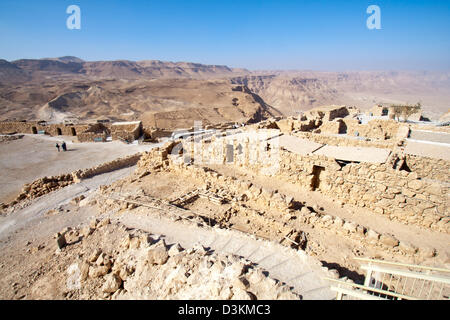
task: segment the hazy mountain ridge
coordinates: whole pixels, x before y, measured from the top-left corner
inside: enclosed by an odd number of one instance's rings
[[[394,103],[412,103],[421,102],[425,111],[432,117],[437,118],[450,107],[450,72],[394,71],[364,71],[342,72],[298,71],[275,72],[261,71],[256,74],[231,78],[233,83],[245,84],[253,91],[259,95],[270,105],[280,110],[287,115],[294,114],[317,106],[331,104],[342,104],[353,105],[363,109],[367,109],[378,103],[388,105]]]
[[[23,82],[32,79],[38,79],[47,76],[71,76],[76,77],[85,76],[91,78],[117,78],[117,77],[130,79],[143,78],[206,78],[219,75],[224,76],[249,72],[244,69],[235,69],[219,65],[206,65],[197,63],[183,62],[166,62],[155,60],[132,61],[126,60],[102,61],[84,61],[76,57],[65,56],[67,57],[36,59],[22,59],[9,62],[2,60],[4,65],[0,65],[0,81],[8,83],[17,82]],[[9,69],[13,66],[20,70],[26,77],[9,78],[5,76]]]
[[[68,56],[57,58],[33,59],[22,59],[10,62],[0,59],[0,105],[3,120],[8,117],[21,118],[51,118],[55,115],[73,114],[85,119],[90,117],[107,116],[123,119],[123,114],[131,114],[138,115],[147,112],[160,112],[210,107],[214,108],[233,107],[231,90],[233,86],[245,86],[247,95],[254,94],[253,100],[267,110],[271,109],[275,115],[278,110],[285,115],[294,115],[317,106],[333,104],[343,104],[356,106],[364,110],[376,104],[409,103],[421,102],[428,117],[437,119],[450,107],[450,72],[390,71],[354,71],[344,72],[304,71],[252,71],[220,65],[209,65],[187,62],[168,62],[157,60],[132,61],[128,60],[104,61],[85,61],[76,57]],[[196,80],[219,80],[228,87],[213,86],[208,82]],[[218,97],[205,99],[206,90],[211,90]],[[154,90],[166,92],[167,96],[158,96]],[[229,96],[226,101],[222,99],[222,95]]]

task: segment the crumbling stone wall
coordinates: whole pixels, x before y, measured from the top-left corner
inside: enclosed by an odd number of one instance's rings
[[[89,128],[89,125],[85,124],[48,124],[42,121],[15,121],[11,122],[7,121],[2,121],[4,122],[0,122],[0,134],[19,133],[37,134],[39,131],[43,131],[47,134],[54,136],[63,135],[71,136],[75,136]]]
[[[14,201],[7,204],[0,203],[0,209],[6,210],[4,209],[12,208],[23,200],[31,200],[65,187],[73,183],[77,183],[84,179],[108,172],[135,165],[140,160],[141,153],[132,155],[101,164],[92,168],[75,171],[71,173],[48,177],[39,178],[31,183],[24,185],[21,191]]]
[[[101,174],[113,171],[127,167],[135,165],[139,160],[141,153],[136,153],[136,154],[121,158],[95,166],[95,167],[82,170],[78,170],[72,173],[75,182],[79,182],[80,180],[92,177]]]
[[[388,164],[377,165],[364,163],[354,163],[346,165],[342,168],[334,159],[325,156],[313,155],[303,156],[278,149],[277,167],[273,167],[273,163],[262,161],[261,155],[269,156],[267,151],[248,139],[243,142],[234,141],[231,148],[235,151],[231,162],[227,155],[227,146],[231,145],[223,138],[222,143],[190,147],[185,142],[183,149],[189,158],[204,159],[217,164],[226,164],[243,166],[260,174],[266,174],[275,176],[310,190],[317,190],[335,199],[341,199],[348,203],[362,207],[366,207],[379,214],[387,215],[390,219],[394,219],[407,224],[413,224],[446,232],[450,232],[450,219],[448,214],[449,194],[449,187],[442,183],[428,181],[420,179],[418,173],[392,169]],[[239,155],[239,147],[243,153]]]
[[[47,177],[40,178],[30,183],[24,185],[21,191],[15,199],[11,202],[7,204],[0,204],[1,209],[13,208],[17,204],[24,200],[31,200],[39,197],[51,192],[67,186],[75,182],[74,181],[72,174],[62,174],[62,175]]]
[[[419,177],[424,178],[441,181],[445,183],[450,183],[450,161],[442,159],[438,159],[413,155],[409,154],[405,154],[405,159],[407,167],[413,172],[417,173]]]
[[[333,172],[326,177],[321,191],[330,196],[339,198],[355,205],[368,208],[379,214],[383,214],[391,218],[407,224],[414,224],[450,233],[449,215],[448,217],[449,187],[442,184],[418,179],[417,173],[409,173],[405,171],[397,171],[388,167],[365,164],[349,164],[339,171]]]
[[[330,145],[335,146],[341,146],[364,147],[372,147],[381,148],[392,149],[396,146],[397,142],[392,140],[382,140],[369,141],[365,139],[357,139],[346,136],[336,136],[320,134],[313,133],[307,132],[295,132],[291,134],[304,139],[307,139],[313,141],[317,143]]]
[[[139,138],[142,132],[142,124],[141,122],[137,123],[133,122],[134,123],[115,124],[111,125],[110,129],[111,131],[111,136],[113,140],[125,140],[130,142],[135,140]]]
[[[353,109],[346,106],[323,106],[325,107],[320,107],[312,109],[306,112],[304,115],[307,119],[323,119],[323,121],[331,121],[337,118],[343,118],[349,115],[350,115],[350,111],[353,111]]]
[[[343,200],[351,204],[368,208],[379,214],[384,214],[393,219],[409,224],[414,224],[446,232],[450,232],[448,209],[449,201],[449,189],[447,185],[440,183],[426,181],[418,178],[418,173],[394,170],[387,165],[376,165],[364,163],[355,163],[346,165],[341,169],[333,159],[311,156],[301,156],[282,151],[283,155],[280,156],[281,162],[279,175],[290,182],[295,183],[307,188],[311,186],[313,176],[313,166],[320,166],[325,168],[320,185],[319,191],[333,198]]]
[[[371,229],[348,220],[337,217],[312,209],[308,205],[278,191],[264,188],[246,180],[242,180],[232,176],[227,176],[207,167],[192,165],[177,161],[177,155],[169,155],[172,145],[145,154],[141,159],[136,173],[141,176],[144,172],[164,170],[174,172],[186,179],[194,179],[201,180],[213,190],[219,190],[229,195],[232,202],[238,201],[237,207],[239,212],[247,217],[252,216],[247,214],[251,208],[261,208],[264,213],[258,213],[254,218],[264,217],[269,221],[278,222],[277,217],[273,216],[273,212],[279,212],[282,221],[297,221],[303,224],[309,224],[319,228],[327,229],[332,231],[363,242],[367,245],[373,245],[383,249],[410,255],[431,256],[437,254],[434,249],[423,247],[418,248],[407,242],[400,241],[391,234],[383,234]],[[326,165],[327,160],[318,156],[314,161],[315,164]]]
[[[393,120],[383,120],[375,119],[370,121],[366,124],[359,124],[359,121],[356,119],[348,119],[344,118],[343,121],[347,127],[347,134],[353,136],[357,132],[359,136],[382,140],[392,139],[396,137],[398,128],[402,125],[397,122]]]
[[[109,130],[108,127],[101,123],[94,123],[96,124],[91,124],[82,132],[78,134],[78,141],[81,142],[88,142],[99,141],[105,142],[109,134]]]

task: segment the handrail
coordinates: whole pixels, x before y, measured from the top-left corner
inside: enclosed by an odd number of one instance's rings
[[[371,259],[367,258],[362,258],[356,257],[355,260],[363,261],[368,262],[393,265],[406,267],[420,269],[443,272],[450,273],[449,269],[424,266],[408,264],[394,262],[390,262],[382,260]]]
[[[349,283],[330,278],[325,278],[323,279],[333,282],[345,285],[350,286],[361,289],[378,293],[383,294],[390,296],[408,300],[418,300],[420,299],[414,297],[405,295],[390,291],[388,291],[381,289],[366,286],[353,283]]]
[[[331,290],[336,291],[341,294],[343,294],[366,300],[386,300],[386,299],[365,293],[347,289],[338,287],[330,286]]]
[[[373,265],[362,265],[361,269],[380,272],[394,274],[394,275],[403,276],[411,278],[426,280],[431,281],[436,281],[447,284],[450,284],[450,277],[442,277],[444,276],[426,274],[415,272],[407,271],[379,266]]]

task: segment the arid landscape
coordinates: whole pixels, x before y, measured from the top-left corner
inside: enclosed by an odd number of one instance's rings
[[[448,77],[443,74],[384,73],[370,72],[347,73],[291,72],[259,73],[219,66],[148,61],[85,62],[73,57],[5,62],[1,70],[0,191],[0,269],[1,299],[270,299],[340,299],[344,296],[366,299],[448,299],[450,291],[446,278],[450,264],[450,218],[449,213],[450,131],[448,125]],[[423,108],[409,113],[407,101],[420,101]],[[368,267],[379,264],[376,275],[367,274]],[[407,283],[418,278],[421,289]],[[408,272],[398,272],[388,266],[407,268]],[[65,142],[67,151],[58,149]]]
[[[189,128],[194,120],[200,120],[206,125],[230,121],[244,122],[250,119],[259,120],[272,116],[295,116],[304,111],[324,105],[337,104],[356,106],[364,111],[377,104],[414,103],[421,102],[425,116],[436,121],[450,107],[450,74],[446,72],[382,72],[376,71],[370,72],[252,71],[221,66],[182,62],[142,61],[107,61],[87,62],[75,57],[64,57],[52,59],[0,61],[0,103],[2,107],[1,120],[42,120],[61,123],[65,118],[75,117],[83,121],[107,117],[113,120],[142,120],[145,125],[168,129]]]

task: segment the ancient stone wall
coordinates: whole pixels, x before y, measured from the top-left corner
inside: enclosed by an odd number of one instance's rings
[[[18,121],[16,122],[0,122],[0,134],[17,133],[21,133],[36,134],[41,131],[53,136],[63,135],[72,136],[76,136],[80,133],[88,129],[90,125],[76,124],[46,124],[45,122],[31,121],[30,122],[26,121],[22,122]]]
[[[71,173],[48,177],[43,177],[23,186],[22,190],[16,198],[15,200],[7,204],[0,203],[0,209],[4,209],[11,208],[23,200],[30,200],[41,196],[64,187],[70,184],[79,182],[83,179],[89,178],[97,175],[135,165],[139,160],[141,153],[136,154],[101,164],[92,168],[75,171]]]
[[[111,131],[111,136],[113,140],[125,140],[131,142],[139,138],[141,134],[142,130],[142,124],[141,122],[135,123],[137,122],[132,122],[130,123],[123,123],[115,124],[111,125],[110,129]]]
[[[416,156],[417,155],[406,154],[405,159],[407,167],[413,172],[417,173],[419,177],[424,178],[441,181],[446,183],[450,183],[450,161],[442,159],[438,159],[426,157]]]
[[[246,213],[253,208],[262,208],[254,218],[258,218],[262,215],[269,220],[275,222],[273,213],[278,212],[285,221],[292,221],[292,217],[296,217],[295,221],[321,228],[332,230],[337,233],[356,239],[370,245],[374,245],[384,249],[411,255],[430,255],[429,247],[417,248],[407,242],[401,242],[390,234],[382,234],[374,230],[345,219],[320,212],[310,208],[307,203],[299,201],[276,190],[270,190],[259,186],[249,181],[239,179],[233,176],[227,176],[207,167],[188,164],[178,161],[178,155],[169,155],[172,147],[164,147],[145,154],[141,159],[136,174],[140,175],[155,170],[164,170],[174,172],[187,180],[192,179],[200,180],[214,190],[220,190],[228,194],[231,202],[245,203],[244,207],[238,204],[236,208],[246,208],[242,211]],[[313,160],[313,164],[326,165],[328,160],[318,157]],[[305,172],[305,177],[309,176]]]
[[[107,133],[105,132],[98,133],[94,132],[83,132],[77,135],[77,137],[79,142],[105,142],[107,138]]]
[[[367,137],[373,139],[386,140],[395,138],[397,135],[397,130],[401,124],[393,120],[381,120],[375,119],[370,121],[366,124],[359,124],[358,119],[347,119],[346,118],[342,119],[346,126],[346,133],[349,135],[354,136],[358,133],[358,136]]]
[[[81,170],[76,171],[72,173],[75,182],[79,182],[80,180],[92,177],[101,174],[113,171],[127,167],[135,165],[139,160],[141,153],[136,154],[132,155],[101,164],[92,168]]]
[[[418,173],[392,169],[388,164],[351,163],[342,167],[334,159],[316,155],[303,156],[282,150],[276,150],[276,154],[271,154],[275,149],[268,150],[264,149],[265,140],[259,144],[247,139],[243,141],[228,141],[224,138],[211,144],[193,145],[183,144],[184,158],[182,162],[189,163],[194,159],[197,164],[207,163],[243,166],[260,174],[275,176],[307,189],[319,191],[335,199],[340,199],[351,204],[368,208],[378,214],[387,215],[390,219],[397,220],[406,224],[413,224],[446,232],[450,232],[450,219],[448,214],[449,196],[449,188],[447,184],[420,179]],[[233,150],[231,157],[229,151]]]
[[[317,143],[330,145],[335,146],[342,146],[365,147],[371,147],[391,149],[396,146],[396,142],[392,140],[376,140],[374,141],[363,138],[358,139],[344,135],[338,136],[319,134],[312,133],[308,132],[295,132],[291,134],[304,139],[307,139],[313,141]]]

